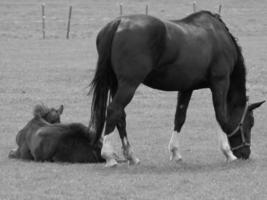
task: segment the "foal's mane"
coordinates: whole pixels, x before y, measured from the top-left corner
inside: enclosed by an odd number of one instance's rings
[[[50,109],[45,104],[41,103],[42,104],[38,104],[34,106],[33,112],[33,116],[36,117],[40,117],[42,118],[46,116],[50,111]]]

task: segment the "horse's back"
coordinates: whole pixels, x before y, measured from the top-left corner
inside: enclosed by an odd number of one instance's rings
[[[112,49],[112,65],[117,77],[125,77],[129,79],[140,79],[145,84],[153,88],[164,90],[188,90],[209,87],[209,80],[211,68],[219,62],[223,61],[229,68],[233,67],[236,50],[227,31],[222,23],[212,14],[208,12],[201,12],[183,19],[174,21],[166,21],[158,19],[154,17],[143,15],[132,15],[122,17],[119,25],[113,40]]]
[[[53,161],[57,162],[61,162],[82,163],[95,163],[99,162],[104,161],[101,157],[100,153],[101,149],[99,147],[98,149],[90,144],[90,142],[87,138],[83,137],[66,137],[58,143],[57,149],[55,153],[52,158]]]
[[[101,149],[98,147],[91,144],[92,143],[92,139],[88,129],[89,128],[79,123],[72,123],[74,124],[69,124],[68,131],[63,135],[62,136],[57,145],[57,149],[56,152],[53,156],[53,160],[59,162],[70,162],[77,163],[77,162],[84,163],[82,162],[89,163],[95,163],[104,161],[101,156],[100,153]]]

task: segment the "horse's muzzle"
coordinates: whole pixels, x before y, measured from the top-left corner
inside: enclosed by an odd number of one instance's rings
[[[233,151],[233,154],[239,159],[246,159],[244,160],[248,159],[251,153],[250,147],[249,146],[245,146],[241,148]]]

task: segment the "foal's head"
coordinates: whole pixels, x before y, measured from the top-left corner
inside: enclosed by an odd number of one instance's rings
[[[250,155],[251,151],[250,149],[251,141],[251,130],[254,125],[254,121],[253,110],[257,108],[265,102],[266,101],[262,101],[260,102],[254,103],[246,106],[245,110],[243,111],[242,118],[235,130],[231,132],[233,133],[228,134],[229,142],[234,155],[238,158],[243,159],[248,159]]]
[[[60,123],[60,116],[63,112],[63,110],[64,108],[62,104],[58,109],[53,108],[49,108],[43,104],[39,104],[35,106],[33,110],[33,115],[41,118],[50,123]]]

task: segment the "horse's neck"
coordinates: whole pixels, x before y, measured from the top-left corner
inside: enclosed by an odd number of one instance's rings
[[[46,120],[39,116],[35,116],[32,120],[32,122],[40,126],[43,126],[51,124],[50,123],[46,121]]]
[[[26,129],[30,130],[26,132],[29,132],[26,134],[30,137],[33,133],[34,135],[38,129],[45,126],[49,125],[50,124],[41,118],[37,118],[35,117],[26,125]]]
[[[226,124],[228,131],[231,131],[236,128],[241,119],[246,106],[246,91],[244,86],[232,85],[230,85],[227,101],[227,124]],[[236,83],[232,83],[230,84],[234,84]]]

